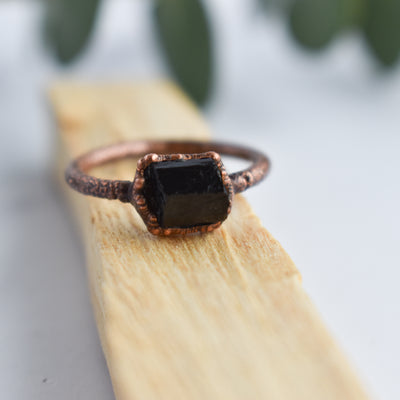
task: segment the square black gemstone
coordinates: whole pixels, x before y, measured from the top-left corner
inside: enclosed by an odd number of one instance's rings
[[[160,226],[164,228],[185,228],[216,223],[225,220],[228,214],[229,203],[229,194],[223,183],[220,171],[215,161],[211,158],[202,159],[176,160],[151,163],[144,171],[145,180],[143,193],[150,211],[156,216]]]

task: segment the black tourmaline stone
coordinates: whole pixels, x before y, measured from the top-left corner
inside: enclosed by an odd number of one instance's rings
[[[144,195],[150,211],[156,216],[160,226],[164,228],[186,228],[195,226],[212,224],[226,219],[229,205],[229,195],[222,181],[220,170],[212,158],[203,159],[177,160],[152,163],[144,171],[145,182],[144,187]]]

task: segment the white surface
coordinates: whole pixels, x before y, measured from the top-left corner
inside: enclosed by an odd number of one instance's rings
[[[302,272],[305,287],[331,330],[376,398],[383,399],[400,399],[399,375],[400,299],[398,284],[400,277],[399,229],[400,223],[400,134],[399,130],[400,76],[398,71],[383,78],[374,70],[357,37],[342,40],[321,56],[308,55],[294,46],[278,20],[262,18],[254,5],[244,0],[223,1],[209,3],[217,39],[218,61],[218,83],[213,101],[206,114],[217,138],[225,138],[257,146],[271,156],[273,167],[269,180],[248,192],[248,197],[265,225],[283,244]],[[46,81],[60,75],[130,78],[156,77],[163,71],[152,35],[145,2],[116,1],[105,4],[107,16],[100,21],[91,47],[80,63],[62,72],[55,67],[41,46],[36,24],[40,16],[36,4],[11,1],[0,3],[0,172],[2,181],[0,203],[2,225],[0,231],[0,390],[3,399],[111,399],[112,390],[97,336],[88,298],[83,254],[62,200],[57,194],[45,169],[51,159],[53,131],[43,93]]]

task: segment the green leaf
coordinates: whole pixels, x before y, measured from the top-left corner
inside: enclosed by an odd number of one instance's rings
[[[341,26],[340,15],[341,13],[339,0],[295,0],[290,10],[290,28],[295,38],[304,46],[311,49],[320,49],[330,43]]]
[[[208,98],[212,82],[213,62],[213,58],[210,31],[206,15],[200,0],[157,0],[155,14],[155,23],[158,33],[159,39],[170,67],[177,80],[188,94],[198,103],[203,104]]]
[[[101,0],[46,0],[45,28],[45,35],[48,42],[53,49],[58,60],[64,63],[70,62],[80,53],[87,43],[93,28],[99,6]]]
[[[366,14],[364,30],[366,40],[371,50],[381,63],[386,66],[391,66],[395,64],[398,59],[400,52],[400,0],[368,0],[367,14]]]
[[[366,2],[368,0],[340,0],[340,18],[342,27],[352,27],[354,26],[358,28],[363,25],[365,16]]]

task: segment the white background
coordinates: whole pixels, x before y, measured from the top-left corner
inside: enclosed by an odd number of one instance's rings
[[[400,186],[400,70],[382,75],[357,35],[353,32],[340,39],[327,51],[319,55],[308,54],[294,45],[279,18],[263,16],[256,4],[245,0],[208,1],[216,43],[218,67],[214,96],[205,113],[215,137],[253,145],[268,153],[274,163],[268,181],[248,192],[247,196],[266,227],[283,245],[302,272],[304,285],[325,321],[374,397],[380,399],[399,399],[400,275]],[[0,6],[0,282],[0,392],[3,399],[112,399],[112,389],[91,313],[84,267],[84,255],[63,201],[51,179],[52,153],[55,133],[45,96],[45,88],[51,80],[65,76],[96,79],[140,79],[164,76],[165,72],[151,28],[150,4],[144,1],[115,0],[106,2],[89,49],[78,63],[61,71],[42,46],[39,29],[41,11],[37,2],[3,1]]]

